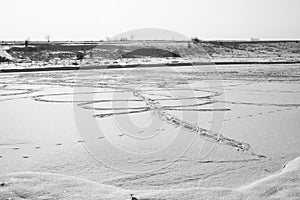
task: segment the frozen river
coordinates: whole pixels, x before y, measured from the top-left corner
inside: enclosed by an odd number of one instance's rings
[[[275,173],[282,168],[285,163],[300,156],[300,86],[299,82],[300,70],[299,65],[246,65],[244,66],[202,66],[174,68],[95,70],[0,74],[0,174],[20,172],[43,172],[69,175],[124,189],[139,190],[165,190],[183,188],[221,187],[236,188]]]

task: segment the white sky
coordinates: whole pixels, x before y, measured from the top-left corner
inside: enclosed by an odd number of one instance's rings
[[[106,36],[113,36],[126,31],[141,28],[159,28],[173,30],[189,37],[197,36],[202,39],[248,39],[254,37],[258,37],[262,39],[300,39],[300,0],[0,0],[0,17],[1,21],[0,36],[0,40],[23,40],[29,37],[32,40],[44,40],[46,34],[51,34],[52,40],[94,40],[105,39]]]

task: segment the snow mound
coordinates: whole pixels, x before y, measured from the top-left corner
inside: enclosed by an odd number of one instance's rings
[[[46,173],[37,173],[29,172],[9,174],[0,176],[0,199],[59,199],[70,200],[83,199],[90,200],[94,199],[109,200],[130,199],[129,196],[132,192],[140,200],[156,200],[160,199],[173,200],[184,199],[189,200],[193,199],[202,200],[207,199],[222,200],[229,199],[234,200],[247,199],[256,200],[281,199],[298,200],[300,196],[300,157],[288,163],[277,173],[270,176],[238,188],[212,187],[211,188],[199,187],[176,189],[139,190],[127,190],[112,186],[102,184],[79,178],[62,175]]]
[[[0,184],[2,180],[3,181],[0,187],[0,199],[33,199],[37,200],[42,199],[62,199],[66,200],[83,199],[89,200],[100,199],[128,199],[130,192],[125,190],[119,189],[115,187],[97,183],[87,180],[69,176],[56,174],[46,173],[22,172],[24,173],[20,173],[8,174],[0,177]]]
[[[5,51],[1,50],[0,51],[0,62],[5,62],[14,60],[13,59],[13,57]]]
[[[207,188],[199,187],[183,189],[164,190],[158,191],[159,190],[149,192],[142,195],[140,197],[152,199],[165,199],[170,200],[181,199],[192,200],[190,199],[205,200],[209,199],[214,200],[239,200],[243,199],[260,200],[272,200],[279,199],[300,200],[300,156],[292,161],[288,162],[278,173],[271,175],[265,178],[261,179],[242,187],[230,189],[231,188],[215,188]]]

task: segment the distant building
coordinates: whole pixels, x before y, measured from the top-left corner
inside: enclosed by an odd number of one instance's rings
[[[251,41],[260,41],[260,38],[251,38]]]
[[[120,41],[128,41],[128,38],[124,37],[120,38]]]

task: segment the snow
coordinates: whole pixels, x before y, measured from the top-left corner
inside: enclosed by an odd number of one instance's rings
[[[0,51],[0,60],[2,60],[3,59],[12,61],[13,59],[14,58],[5,51],[1,50]]]

